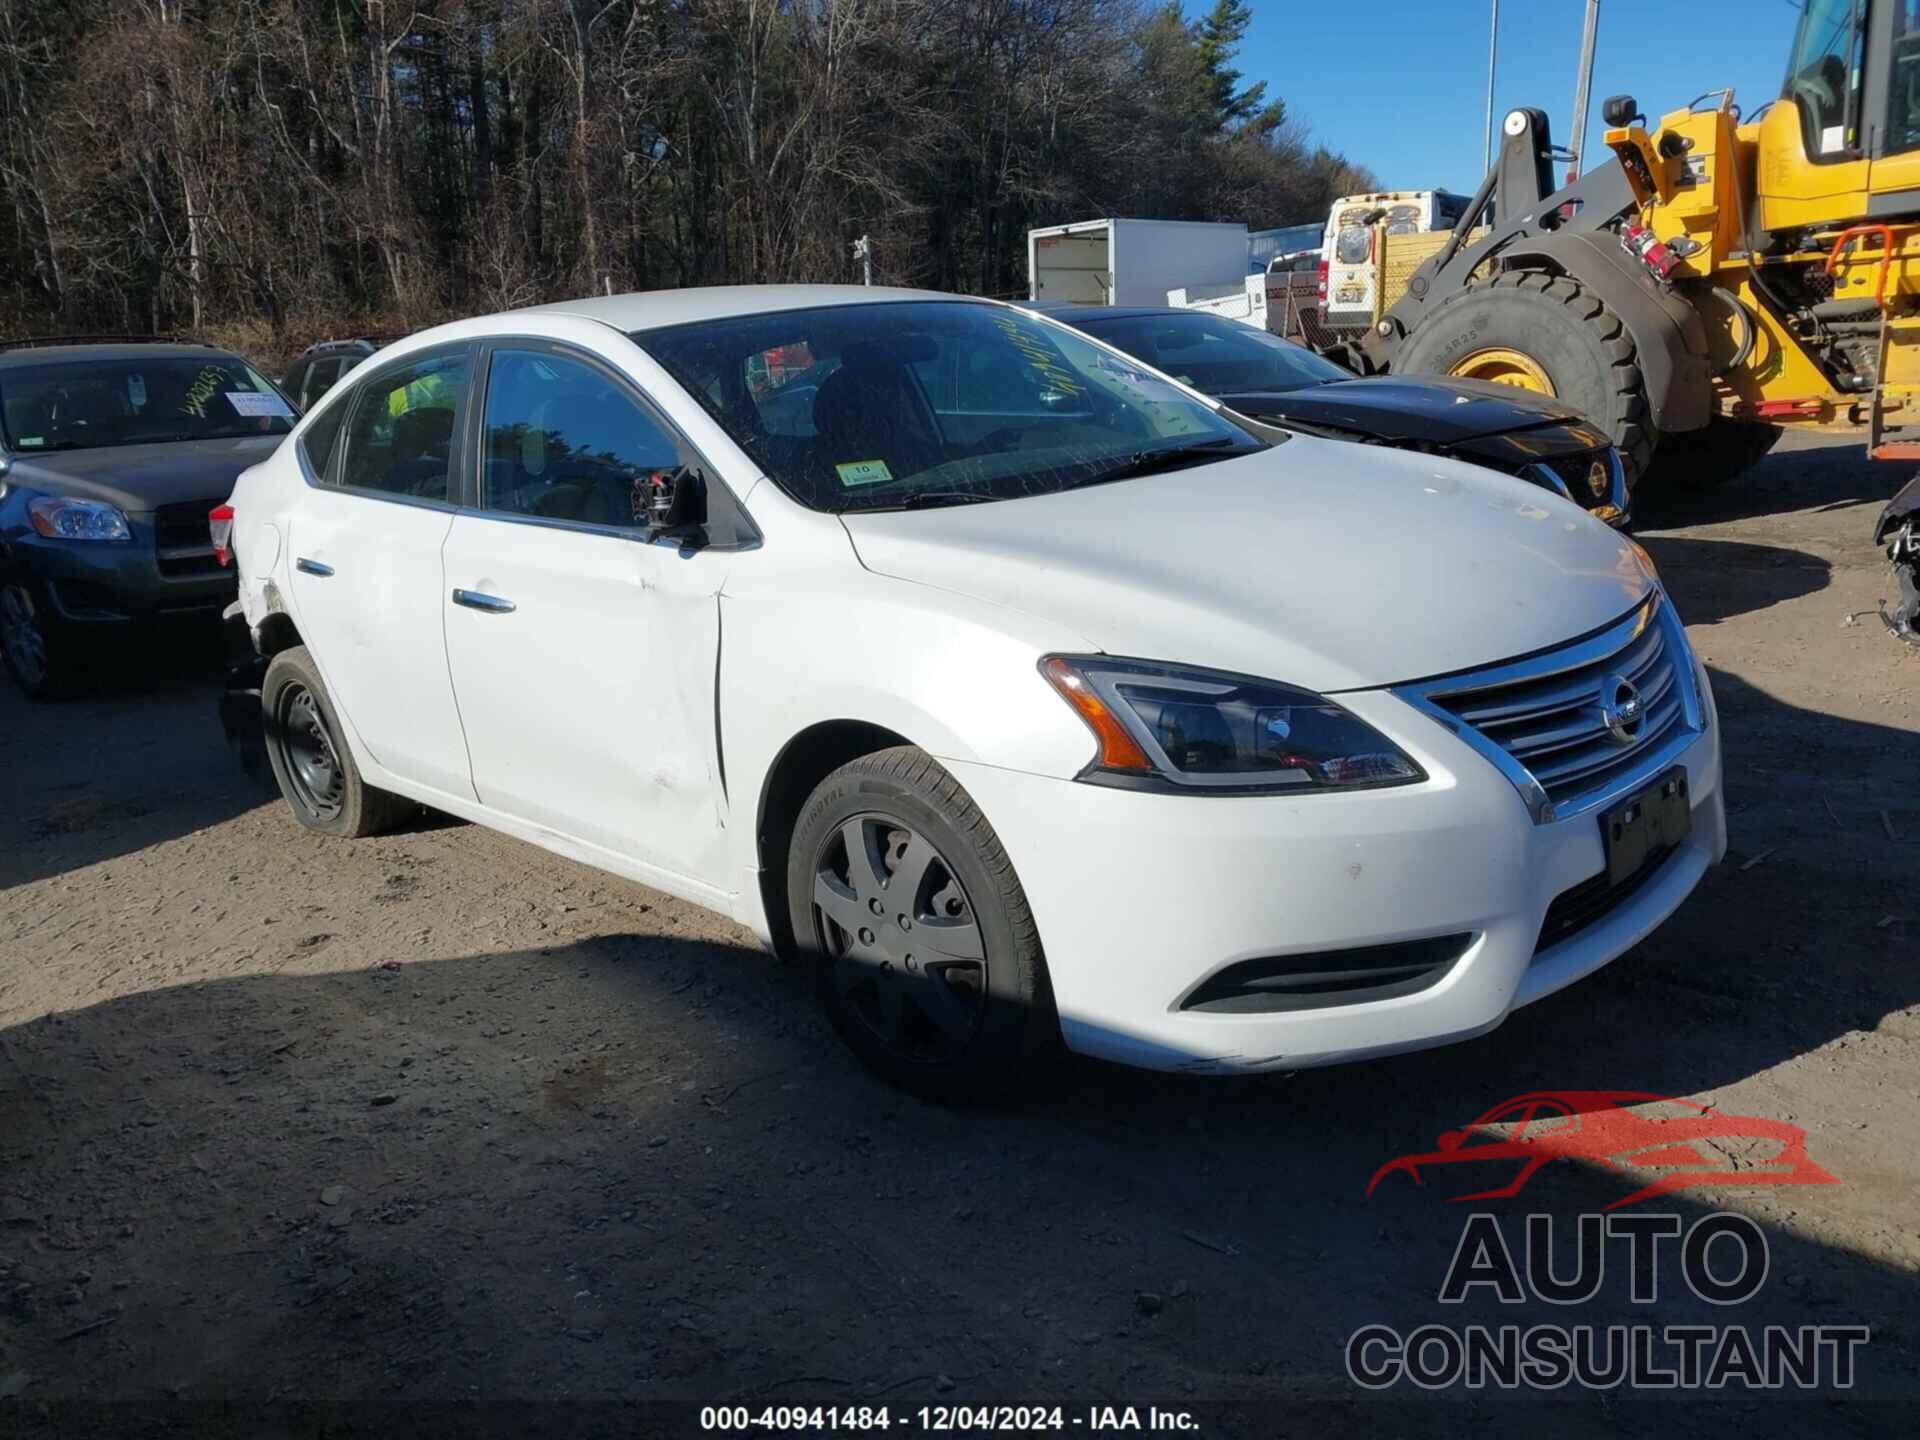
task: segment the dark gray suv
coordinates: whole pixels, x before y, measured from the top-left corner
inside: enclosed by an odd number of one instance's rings
[[[292,407],[276,387],[239,357],[212,347],[179,342],[0,341],[0,653],[11,676],[31,697],[53,694],[108,642],[167,622],[216,619],[237,591],[216,553],[208,514],[228,497],[237,474],[270,455],[293,424]]]

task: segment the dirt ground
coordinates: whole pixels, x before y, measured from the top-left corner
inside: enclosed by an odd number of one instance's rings
[[[241,776],[220,739],[210,657],[157,655],[112,687],[54,707],[0,697],[0,1434],[682,1433],[694,1422],[672,1402],[932,1405],[989,1401],[1187,1406],[1212,1434],[1429,1433],[1444,1424],[1553,1426],[1576,1433],[1698,1433],[1703,1405],[1721,1432],[1908,1433],[1920,1398],[1920,668],[1871,613],[1889,587],[1869,530],[1896,477],[1845,442],[1791,440],[1743,483],[1701,500],[1643,500],[1640,528],[1713,675],[1724,729],[1733,852],[1667,927],[1608,969],[1462,1047],[1259,1082],[1185,1080],[1072,1061],[1050,1095],[1011,1112],[934,1110],[875,1082],[832,1037],[801,983],[726,921],[477,828],[429,818],[381,840],[310,839]],[[1365,1323],[1646,1322],[1620,1279],[1573,1315],[1436,1298],[1466,1210],[1409,1184],[1365,1194],[1374,1169],[1513,1095],[1543,1088],[1653,1091],[1805,1127],[1809,1154],[1842,1183],[1814,1188],[1720,1186],[1659,1202],[1688,1220],[1719,1208],[1754,1216],[1768,1236],[1770,1275],[1739,1323],[1871,1325],[1851,1392],[1697,1394],[1680,1415],[1624,1391],[1552,1396],[1359,1390],[1344,1369],[1346,1337]],[[1541,1172],[1524,1201],[1566,1220],[1624,1196],[1622,1179],[1564,1163]],[[1724,1324],[1667,1270],[1651,1319]]]

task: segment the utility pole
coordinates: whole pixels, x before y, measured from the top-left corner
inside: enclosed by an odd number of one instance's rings
[[[1600,0],[1587,0],[1581,53],[1574,105],[1569,164],[1566,180],[1570,184],[1578,179],[1583,153]]]
[[[853,242],[852,247],[854,258],[862,261],[863,284],[870,287],[873,283],[872,272],[872,248],[870,236],[864,235]]]
[[[1491,15],[1487,72],[1485,138],[1483,161],[1483,171],[1491,171],[1494,128],[1494,92],[1499,14],[1499,0],[1491,0]]]

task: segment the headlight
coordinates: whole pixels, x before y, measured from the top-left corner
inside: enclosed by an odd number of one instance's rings
[[[1094,761],[1079,778],[1104,783],[1205,793],[1273,793],[1402,785],[1427,778],[1412,760],[1372,728],[1327,698],[1296,688],[1226,672],[1096,656],[1050,656],[1041,662],[1042,673],[1092,730],[1100,747]]]
[[[83,499],[58,497],[40,497],[29,501],[28,508],[30,522],[34,530],[43,537],[66,540],[124,541],[131,539],[131,530],[125,513],[110,505]]]

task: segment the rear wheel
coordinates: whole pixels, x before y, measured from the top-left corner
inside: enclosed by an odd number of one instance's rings
[[[1645,470],[1654,448],[1644,383],[1632,337],[1615,314],[1576,280],[1541,272],[1508,271],[1474,283],[1442,304],[1416,329],[1393,366],[1397,372],[1447,375],[1502,383],[1565,400],[1605,430],[1622,455],[1630,484]]]
[[[787,865],[790,920],[798,944],[815,966],[820,1000],[839,1033],[865,1062],[895,1083],[931,1098],[956,1102],[999,1100],[1031,1083],[1057,1048],[1058,1028],[1037,931],[1017,876],[991,826],[953,776],[918,748],[898,747],[861,758],[835,771],[816,789],[796,825]]]
[[[278,785],[296,821],[307,829],[351,839],[381,832],[404,820],[416,807],[412,801],[366,784],[344,740],[339,720],[306,647],[293,647],[275,656],[267,669],[261,692],[267,754]]]

